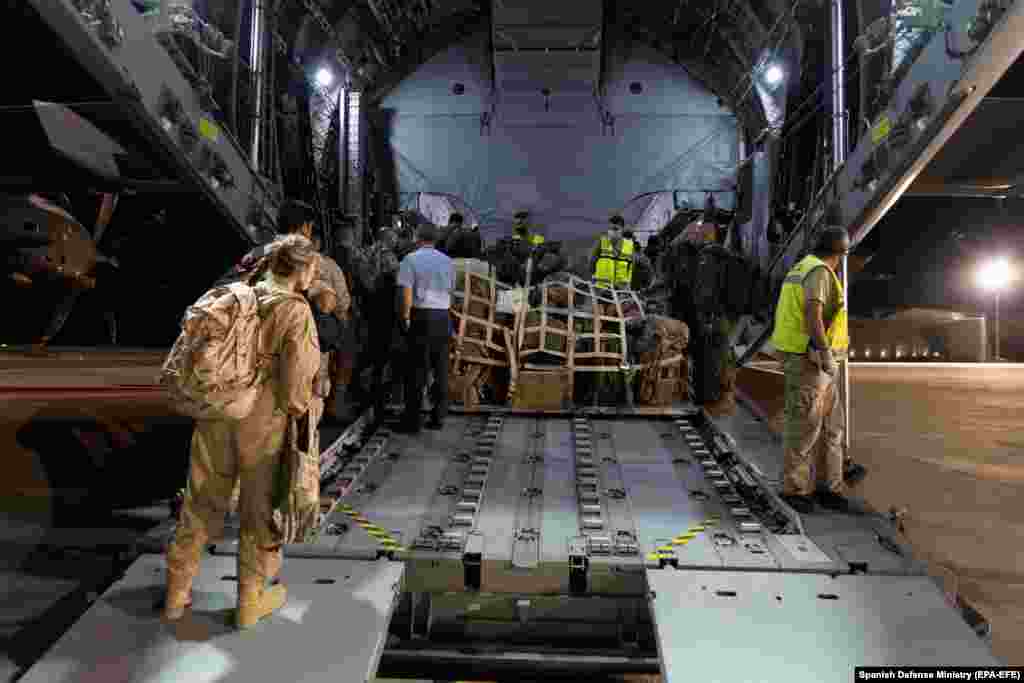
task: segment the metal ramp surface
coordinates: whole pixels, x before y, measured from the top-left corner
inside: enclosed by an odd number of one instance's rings
[[[738,416],[728,431],[695,411],[682,418],[650,419],[482,415],[450,418],[443,429],[414,439],[356,423],[324,451],[322,466],[325,519],[318,538],[287,547],[283,578],[289,587],[289,605],[247,634],[237,634],[228,621],[234,603],[235,543],[229,535],[204,560],[191,620],[183,630],[161,625],[155,608],[164,587],[164,558],[145,555],[25,677],[27,683],[80,680],[89,675],[145,683],[183,679],[212,681],[293,680],[298,669],[309,673],[299,680],[363,681],[374,674],[388,638],[383,666],[431,665],[434,654],[453,671],[490,671],[488,666],[511,667],[521,675],[540,667],[629,671],[630,663],[652,671],[658,654],[668,680],[745,681],[848,681],[854,666],[877,664],[993,664],[988,650],[912,557],[889,551],[875,537],[885,522],[872,516],[811,515],[795,526],[772,498],[772,465],[782,455],[757,423]]]
[[[232,623],[237,592],[235,558],[205,556],[193,590],[193,608],[174,626],[159,620],[157,602],[162,601],[166,570],[162,556],[142,556],[119,582],[106,591],[52,650],[20,679],[24,683],[55,683],[90,680],[126,683],[214,683],[281,681],[360,683],[374,679],[405,569],[400,562],[360,562],[287,558],[281,576],[290,593],[284,609],[245,632],[238,632]]]
[[[668,563],[682,568],[843,573],[854,567],[871,574],[924,575],[924,567],[911,556],[891,549],[892,526],[877,514],[841,515],[823,511],[800,520],[774,493],[781,452],[765,426],[744,414],[721,426],[694,411],[684,418],[620,418],[506,415],[451,416],[442,432],[426,432],[414,439],[381,429],[345,451],[333,451],[322,462],[326,520],[314,542],[287,546],[289,556],[370,560],[388,556],[408,562],[406,590],[440,592],[465,590],[469,565],[480,590],[504,593],[548,593],[599,592],[624,596],[643,594],[643,568]],[[574,586],[569,565],[578,560],[587,566],[582,584]],[[238,541],[230,536],[216,546],[216,554],[234,555]]]
[[[834,578],[819,574],[708,571],[682,571],[664,569],[647,571],[650,605],[657,632],[658,649],[665,683],[699,682],[710,683],[843,683],[852,680],[857,666],[999,666],[987,647],[946,603],[939,589],[927,577],[843,575]]]
[[[910,548],[903,544],[890,521],[883,516],[867,509],[855,516],[832,513],[820,508],[815,514],[801,516],[802,535],[776,536],[769,541],[770,548],[782,543],[799,561],[782,565],[787,569],[795,570],[814,568],[813,558],[822,553],[841,562],[841,566],[855,565],[871,574],[926,574],[925,563],[914,558]],[[735,443],[737,456],[770,487],[781,491],[783,475],[782,447],[780,438],[773,434],[764,421],[756,419],[744,406],[731,416],[710,418],[715,427]],[[794,552],[801,547],[808,548],[806,553]]]

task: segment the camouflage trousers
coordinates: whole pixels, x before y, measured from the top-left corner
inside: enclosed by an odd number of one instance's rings
[[[331,376],[331,367],[334,357],[334,353],[321,353],[321,363],[314,382],[314,396],[323,400],[326,406],[319,416],[322,420],[323,414],[332,403],[329,399],[332,393],[333,386]],[[241,484],[240,478],[236,478],[230,498],[229,510],[231,514],[237,514],[239,507]]]
[[[787,354],[784,362],[785,380],[785,396],[783,441],[784,449],[784,473],[783,494],[788,495],[810,495],[814,490],[816,482],[836,493],[843,494],[843,410],[836,379],[825,374],[808,356],[801,354]]]
[[[188,482],[175,536],[167,551],[169,601],[182,599],[182,595],[189,592],[205,545],[221,538],[236,481],[241,485],[238,506],[240,517],[240,537],[238,563],[239,584],[263,583],[279,574],[282,562],[280,533],[274,523],[272,501],[285,433],[286,417],[273,411],[273,393],[268,390],[257,405],[251,416],[238,422],[214,421],[198,421],[193,434]]]

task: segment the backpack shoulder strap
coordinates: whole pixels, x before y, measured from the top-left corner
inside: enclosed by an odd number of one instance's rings
[[[268,312],[285,301],[294,300],[305,302],[306,300],[303,296],[295,292],[286,292],[278,290],[271,290],[264,288],[252,287],[248,288],[262,309]]]

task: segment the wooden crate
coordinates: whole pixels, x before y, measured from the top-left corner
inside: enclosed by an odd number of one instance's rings
[[[688,387],[688,362],[685,356],[679,355],[664,359],[657,359],[643,365],[639,368],[637,402],[642,405],[662,406],[671,404],[675,400],[681,400],[686,398]]]
[[[557,410],[562,408],[567,398],[571,397],[571,373],[563,369],[548,371],[525,370],[519,372],[513,402],[513,407],[518,409],[541,410]]]
[[[450,311],[455,323],[455,346],[452,362],[456,367],[463,361],[496,367],[509,367],[513,327],[514,321],[510,320],[508,325],[502,323],[504,316],[497,315],[497,300],[500,292],[508,291],[510,287],[498,281],[493,275],[474,272],[465,266],[458,275]]]
[[[478,384],[485,373],[485,366],[477,364],[466,364],[462,372],[449,375],[449,400],[454,403],[462,404],[469,410],[479,406]]]
[[[490,269],[487,273],[475,271],[471,264],[456,262],[456,284],[450,311],[454,324],[454,335],[450,349],[449,399],[470,409],[479,407],[479,391],[483,383],[490,380],[504,368],[509,368],[514,376],[515,370],[515,359],[513,351],[515,320],[513,316],[499,314],[497,305],[499,297],[510,290],[509,286],[497,280]]]
[[[644,405],[659,406],[667,406],[684,397],[685,397],[685,381],[678,379],[663,379],[655,382],[653,396],[648,400],[643,402]]]

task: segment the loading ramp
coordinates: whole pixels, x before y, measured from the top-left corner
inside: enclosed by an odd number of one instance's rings
[[[379,670],[421,672],[436,665],[451,673],[599,672],[661,670],[666,680],[764,680],[847,681],[856,665],[996,665],[996,660],[914,558],[895,543],[893,529],[880,516],[819,514],[798,519],[775,497],[779,454],[764,425],[744,414],[719,424],[697,410],[660,418],[587,415],[452,415],[442,431],[413,438],[357,424],[324,452],[322,468],[326,514],[318,537],[311,543],[287,546],[284,576],[291,594],[286,608],[243,636],[230,630],[235,552],[232,532],[206,555],[192,616],[199,637],[160,624],[156,607],[164,586],[162,556],[144,555],[24,679],[28,683],[80,680],[82,671],[116,668],[118,680],[153,681],[200,676],[200,680],[297,680],[305,680],[366,681]]]

